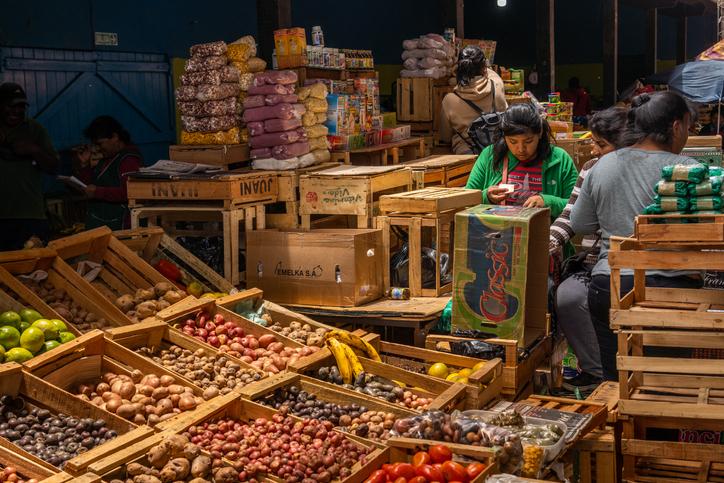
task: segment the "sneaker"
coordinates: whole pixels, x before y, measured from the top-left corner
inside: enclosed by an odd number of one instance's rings
[[[574,392],[577,390],[581,392],[588,392],[592,391],[602,383],[602,379],[584,372],[572,378],[564,380],[562,387],[567,390]]]

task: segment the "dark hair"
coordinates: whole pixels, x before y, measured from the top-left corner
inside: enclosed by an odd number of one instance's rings
[[[478,46],[472,45],[463,48],[458,57],[457,74],[456,73],[458,85],[467,86],[473,78],[486,75],[486,67],[487,63],[486,58],[483,52]]]
[[[580,82],[579,78],[574,76],[575,77],[571,77],[568,82],[568,87],[571,89],[576,89],[580,87]]]
[[[116,133],[119,139],[126,144],[131,144],[131,137],[128,131],[114,118],[110,116],[104,115],[95,118],[86,128],[83,133],[85,137],[93,141],[94,141],[100,138],[109,138]]]
[[[508,151],[508,147],[504,136],[509,136],[525,134],[540,134],[540,140],[537,147],[536,158],[542,160],[548,157],[551,151],[551,130],[547,121],[541,117],[537,110],[531,103],[513,104],[503,113],[502,118],[501,128],[503,136],[497,141],[494,147],[494,168],[499,170]]]
[[[616,149],[619,149],[628,145],[626,133],[626,128],[628,116],[628,109],[623,107],[613,107],[600,111],[593,115],[589,123],[590,130],[598,137],[602,138]]]
[[[627,129],[627,141],[632,144],[649,139],[662,146],[671,146],[673,142],[673,123],[678,120],[683,121],[688,113],[693,121],[697,118],[697,111],[682,96],[670,91],[651,93],[645,93],[632,98],[631,107],[628,114]]]

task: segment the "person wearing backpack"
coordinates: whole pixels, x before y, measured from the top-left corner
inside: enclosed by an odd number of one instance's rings
[[[566,151],[559,147],[551,145],[551,129],[532,104],[514,104],[502,116],[501,127],[502,137],[482,151],[471,172],[465,188],[482,190],[482,204],[504,204],[528,207],[550,207],[552,221],[556,219],[562,212],[576,183],[578,173],[573,161]]]
[[[472,124],[482,116],[505,111],[507,107],[503,81],[493,70],[487,68],[487,61],[483,52],[478,46],[471,45],[464,48],[459,54],[457,68],[457,85],[452,93],[447,94],[443,99],[440,116],[440,141],[452,144],[452,149],[455,154],[478,154],[485,146],[470,137],[469,132]],[[490,144],[492,140],[487,142],[483,139],[482,144]]]

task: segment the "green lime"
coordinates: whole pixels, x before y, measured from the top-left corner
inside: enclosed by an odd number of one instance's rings
[[[28,329],[26,331],[32,328],[36,328],[42,331],[44,336],[44,340],[53,340],[58,338],[59,331],[56,327],[55,323],[47,319],[38,319],[32,323],[30,328]]]
[[[4,361],[5,354],[5,350],[1,345],[0,347],[0,361]]]
[[[25,321],[20,321],[18,329],[20,333],[21,333],[27,329],[29,326],[30,328],[30,323],[29,323]]]
[[[42,318],[42,315],[34,309],[24,308],[26,309],[21,310],[19,315],[25,322],[31,323],[37,320]]]
[[[19,325],[22,320],[20,316],[17,312],[7,311],[0,314],[0,326],[10,326],[19,329]]]
[[[67,331],[67,327],[64,321],[63,321],[59,319],[51,319],[50,321],[53,323],[55,327],[58,332]]]
[[[25,330],[20,337],[20,345],[24,348],[33,353],[38,352],[43,346],[45,342],[45,338],[42,329],[32,326]]]
[[[70,341],[75,339],[75,335],[70,332],[64,331],[60,333],[58,339],[61,343],[66,343]]]
[[[50,340],[52,341],[47,341],[45,342],[43,347],[40,352],[46,352],[52,350],[61,345],[61,343],[55,340]]]
[[[0,327],[0,345],[2,345],[5,350],[8,350],[18,346],[20,338],[20,332],[16,328],[9,326]]]
[[[22,363],[31,359],[32,359],[33,355],[31,352],[26,349],[20,347],[16,347],[9,350],[5,353],[5,362],[13,362]]]

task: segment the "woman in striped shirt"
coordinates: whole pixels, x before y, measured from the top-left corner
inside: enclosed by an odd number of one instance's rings
[[[581,373],[575,377],[564,381],[564,388],[571,391],[578,389],[584,392],[595,388],[602,381],[602,368],[598,344],[588,308],[588,288],[591,278],[591,271],[598,258],[598,235],[590,235],[583,238],[583,246],[590,250],[574,272],[570,273],[570,267],[565,274],[566,278],[559,285],[556,294],[556,310],[558,323],[577,357]],[[584,180],[600,157],[625,146],[624,137],[628,109],[620,107],[613,107],[595,114],[590,121],[590,127],[592,134],[594,159],[589,161],[582,167],[570,198],[560,215],[551,226],[549,249],[556,273],[560,274],[563,264],[565,248],[575,234],[571,227],[570,214]]]

